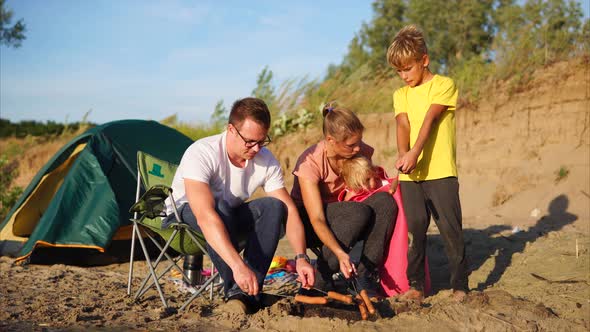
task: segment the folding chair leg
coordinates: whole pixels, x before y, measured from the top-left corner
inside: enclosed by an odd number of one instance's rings
[[[137,211],[133,215],[132,223],[133,221],[132,240],[130,254],[130,263],[128,280],[127,295],[131,295],[131,288],[133,272],[134,257],[135,245],[136,231],[138,227],[136,222],[138,215]],[[141,174],[138,167],[137,175],[137,179],[136,194],[135,201],[138,202],[141,188]]]
[[[140,298],[150,289],[154,282],[149,277],[145,278],[142,284],[143,288],[140,288],[141,292],[138,291],[139,295],[136,295],[136,298]],[[172,263],[163,271],[158,275],[157,276],[157,280],[159,280],[167,273],[175,266],[179,259],[177,260],[172,260]],[[149,284],[145,284],[149,282]]]
[[[137,235],[143,251],[146,258],[148,262],[148,266],[151,276],[152,276],[161,300],[165,308],[168,308],[168,306],[165,299],[160,285],[154,269],[149,259],[149,255],[146,247],[140,232],[139,228],[137,228]],[[145,280],[143,285],[139,289],[137,295],[138,293],[139,294],[145,284]],[[138,297],[136,294],[134,300],[138,300]],[[160,255],[158,260],[158,262],[162,255]],[[166,244],[169,245],[169,243]],[[157,266],[157,264],[154,265]]]
[[[180,257],[177,259],[172,258],[163,248],[154,237],[153,237],[149,234],[147,234],[150,239],[155,246],[161,251],[159,252],[164,252],[167,259],[175,263],[170,267],[174,267],[178,273],[179,273],[183,276],[183,280],[187,282],[188,283],[190,282],[184,273],[184,271],[176,264],[180,259]]]
[[[211,285],[210,290],[210,299],[212,302],[213,298],[214,286],[214,281]],[[211,279],[215,280],[215,278],[213,278],[214,272],[214,265],[212,261],[211,263]]]
[[[148,258],[148,266],[151,268],[149,269],[154,271],[154,274],[151,274],[145,277],[141,285],[138,290],[134,299],[137,300],[151,287],[154,282],[160,292],[161,290],[158,280],[163,276],[164,272],[158,276],[156,275],[155,270],[161,261],[162,257],[165,256],[170,259],[169,255],[166,252],[175,236],[176,236],[177,230],[175,230],[163,248],[158,245],[161,251],[158,257],[153,265]],[[150,275],[154,276],[154,280],[147,287],[146,284],[150,279],[149,277]],[[168,267],[165,272],[168,272],[171,267],[176,265],[174,260],[172,259],[170,260],[174,262],[174,264]],[[155,242],[155,240],[148,234],[151,240]],[[144,245],[142,241],[142,245]]]
[[[136,231],[137,225],[135,221],[133,221],[132,241],[131,241],[130,262],[128,279],[127,294],[128,295],[132,294],[131,293],[131,288],[133,271],[135,243]]]
[[[218,272],[214,274],[212,272],[212,277],[203,284],[200,287],[198,291],[197,291],[186,301],[183,304],[180,308],[179,311],[183,311],[190,303],[204,291],[205,291],[210,284],[211,284],[211,289],[213,289],[213,282],[217,276]]]

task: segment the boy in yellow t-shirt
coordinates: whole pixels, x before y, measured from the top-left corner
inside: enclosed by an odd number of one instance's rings
[[[468,291],[468,274],[462,228],[462,220],[456,162],[455,115],[458,92],[452,79],[432,73],[429,69],[429,57],[423,35],[413,24],[399,31],[387,52],[387,60],[407,85],[395,91],[393,95],[394,110],[397,126],[397,143],[399,154],[395,167],[400,171],[399,180],[408,226],[409,239],[407,275],[411,288],[403,297],[421,301],[424,295],[424,264],[426,245],[426,235],[431,216],[433,216],[445,245],[451,269],[451,284],[454,299],[461,301]]]

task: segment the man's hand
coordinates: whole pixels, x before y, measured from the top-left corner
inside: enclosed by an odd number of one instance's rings
[[[257,295],[259,291],[259,288],[256,276],[252,270],[245,264],[242,264],[233,271],[233,276],[236,283],[242,290],[249,295]]]
[[[412,149],[406,153],[398,159],[395,165],[396,169],[397,169],[402,173],[406,174],[410,174],[415,168],[417,163],[418,155],[415,151],[415,150]]]
[[[313,286],[315,282],[315,278],[314,269],[305,259],[301,258],[296,261],[296,270],[298,274],[298,281],[302,284],[301,288],[309,289]]]
[[[357,271],[356,272],[356,268],[354,265],[350,260],[349,254],[343,253],[338,256],[338,257],[340,269],[346,279],[350,278],[352,275],[356,275]]]

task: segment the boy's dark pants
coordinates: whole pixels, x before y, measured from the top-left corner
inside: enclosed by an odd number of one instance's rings
[[[427,241],[426,233],[429,226],[431,216],[433,217],[443,240],[450,265],[451,287],[455,290],[468,291],[468,274],[462,228],[462,217],[459,196],[459,186],[457,177],[449,177],[447,178],[417,182],[409,181],[400,181],[404,208],[408,226],[408,259],[407,276],[411,287],[418,290],[423,290],[425,277],[424,266]]]

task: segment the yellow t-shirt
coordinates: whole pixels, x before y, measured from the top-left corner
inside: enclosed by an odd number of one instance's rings
[[[418,181],[431,180],[454,176],[457,177],[456,156],[456,141],[455,114],[458,92],[452,78],[435,75],[430,81],[415,87],[405,86],[395,91],[393,95],[394,112],[396,116],[402,113],[407,113],[410,125],[410,147],[414,146],[427,111],[433,103],[448,106],[447,110],[442,113],[439,119],[431,129],[428,140],[425,144],[422,152],[418,158],[417,165],[412,173],[399,175],[399,181]]]

